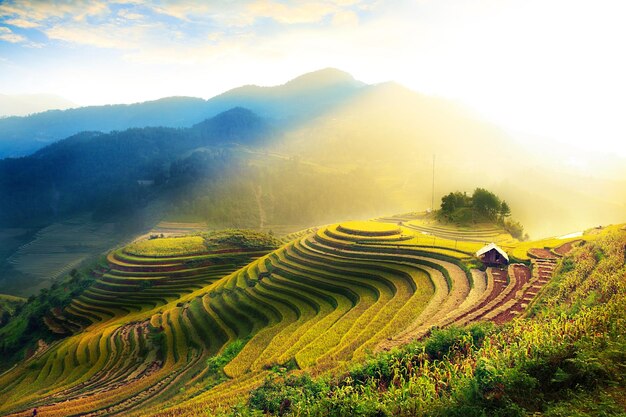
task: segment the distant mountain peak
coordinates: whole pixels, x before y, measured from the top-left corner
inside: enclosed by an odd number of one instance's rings
[[[104,131],[123,130],[133,127],[161,126],[168,127],[188,127],[233,108],[242,107],[250,110],[255,114],[247,114],[241,109],[230,115],[240,123],[245,119],[254,124],[255,116],[279,122],[295,124],[318,116],[327,112],[359,94],[366,85],[344,71],[332,68],[326,68],[299,76],[284,84],[271,87],[249,85],[233,89],[206,100],[200,98],[177,96],[139,103],[120,105],[90,106],[63,111],[50,111],[36,114],[26,117],[0,118],[0,158],[28,155],[44,146],[82,131]],[[227,113],[220,117],[224,120],[229,117]]]
[[[258,115],[250,110],[241,106],[237,106],[220,113],[211,118],[204,121],[198,124],[210,122],[214,123],[217,122],[230,122],[237,119],[242,120],[258,122],[262,119]]]
[[[303,74],[287,82],[285,85],[297,85],[301,84],[309,86],[316,84],[328,84],[351,83],[360,83],[350,74],[335,68],[325,68],[323,69]]]
[[[251,110],[238,106],[222,112],[215,116],[193,126],[192,129],[202,132],[207,133],[222,140],[233,140],[237,141],[243,138],[247,141],[251,140],[253,141],[264,137],[269,131],[270,127],[264,120]]]
[[[350,74],[344,71],[330,67],[303,74],[280,85],[262,87],[254,84],[250,84],[232,89],[221,94],[215,97],[229,97],[250,95],[263,94],[271,90],[282,93],[291,94],[300,94],[304,92],[330,88],[344,87],[353,89],[365,86],[366,84],[357,80]]]

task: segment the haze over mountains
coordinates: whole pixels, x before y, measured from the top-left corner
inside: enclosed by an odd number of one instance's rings
[[[621,222],[626,211],[626,184],[622,177],[609,175],[603,165],[590,166],[588,171],[573,172],[567,163],[568,148],[551,155],[542,147],[513,140],[507,133],[447,100],[424,96],[392,82],[369,86],[338,70],[327,69],[307,74],[276,87],[243,86],[207,100],[187,97],[174,97],[138,104],[88,107],[0,119],[0,155],[32,155],[0,160],[0,271],[0,286],[15,288],[19,292],[42,279],[20,265],[32,258],[26,247],[41,255],[49,249],[31,249],[59,225],[94,221],[94,229],[109,223],[106,241],[120,241],[148,229],[160,219],[190,219],[207,222],[212,227],[293,228],[430,208],[432,197],[433,155],[436,155],[434,202],[452,189],[471,191],[478,186],[492,189],[512,204],[515,216],[533,237],[571,232],[603,223]],[[103,248],[71,242],[64,245],[76,249],[80,259],[102,252]]]
[[[14,95],[0,94],[0,118],[11,116],[23,116],[54,109],[66,109],[79,106],[77,104],[61,96],[50,94],[30,94]]]
[[[11,117],[0,120],[0,158],[25,156],[53,142],[83,131],[96,131],[107,132],[135,127],[160,126],[165,127],[187,127],[234,107],[245,107],[264,117],[278,121],[292,123],[316,116],[331,109],[342,101],[354,95],[364,84],[357,81],[349,74],[333,69],[326,69],[298,77],[281,86],[271,87],[245,86],[231,90],[208,100],[191,97],[170,97],[142,103],[84,107],[62,111],[53,110],[24,117]]]

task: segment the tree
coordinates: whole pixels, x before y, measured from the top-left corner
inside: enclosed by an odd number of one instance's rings
[[[458,209],[471,205],[470,199],[466,193],[462,193],[457,191],[458,192],[452,192],[442,198],[441,209],[445,215],[449,215]]]
[[[504,228],[515,238],[521,240],[527,240],[529,236],[525,235],[524,236],[524,231],[523,227],[520,222],[514,221],[505,221],[504,224]]]
[[[0,327],[5,325],[6,324],[7,324],[11,317],[11,314],[6,310],[4,310],[0,316]]]
[[[499,198],[493,193],[485,189],[480,188],[476,188],[472,196],[472,205],[476,212],[482,216],[492,220],[495,220],[497,216],[501,209],[501,202]]]
[[[509,206],[506,201],[503,200],[500,207],[500,215],[501,219],[511,216],[511,211]]]
[[[490,221],[497,222],[504,227],[507,218],[511,216],[511,209],[507,202],[501,199],[493,193],[483,188],[476,188],[470,197],[464,192],[452,192],[442,197],[441,207],[436,214],[439,220],[448,221],[458,224],[468,224],[483,221]]]

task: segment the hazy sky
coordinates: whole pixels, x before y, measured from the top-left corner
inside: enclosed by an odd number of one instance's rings
[[[507,128],[602,149],[626,156],[626,52],[626,2],[622,0],[417,0],[413,1],[355,0],[316,1],[242,0],[80,1],[0,0],[0,94],[55,93],[81,104],[128,103],[174,95],[209,97],[242,84],[276,85],[305,72],[327,67],[338,67],[369,83],[394,80],[420,92],[456,99]]]

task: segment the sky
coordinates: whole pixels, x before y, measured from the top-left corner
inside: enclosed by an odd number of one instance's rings
[[[307,72],[328,67],[340,68],[368,84],[394,80],[416,91],[455,100],[511,132],[522,132],[537,141],[567,142],[583,149],[598,150],[626,157],[626,56],[624,52],[626,4],[623,0],[390,0],[283,1],[279,0],[165,0],[146,2],[131,0],[0,0],[0,94],[57,94],[81,105],[139,102],[174,95],[207,98],[244,84],[276,85]]]

